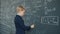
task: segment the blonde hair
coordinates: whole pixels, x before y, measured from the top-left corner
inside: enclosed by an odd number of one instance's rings
[[[17,9],[21,8],[21,12],[22,11],[26,9],[21,5],[17,6]]]

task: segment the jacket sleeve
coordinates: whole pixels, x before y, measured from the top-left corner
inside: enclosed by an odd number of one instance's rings
[[[18,18],[16,19],[18,20],[16,20],[19,25],[23,30],[27,30],[27,31],[31,29],[30,26],[28,26],[24,25],[24,23],[22,19]]]

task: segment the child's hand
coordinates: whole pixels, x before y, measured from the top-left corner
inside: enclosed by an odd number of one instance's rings
[[[34,28],[36,26],[33,24],[29,27]]]

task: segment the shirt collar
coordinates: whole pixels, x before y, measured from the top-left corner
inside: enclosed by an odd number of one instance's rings
[[[16,14],[20,16],[20,13],[18,13]]]

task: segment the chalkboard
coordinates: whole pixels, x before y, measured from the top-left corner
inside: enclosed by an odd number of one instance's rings
[[[1,9],[0,14],[0,33],[3,34],[15,34],[16,30],[14,22],[14,18],[16,14],[16,7],[19,5],[23,5],[25,7],[26,11],[25,15],[23,17],[25,24],[26,25],[28,26],[34,23],[35,24],[35,28],[30,30],[31,31],[26,31],[26,34],[60,34],[60,17],[59,12],[60,14],[59,10],[60,12],[59,6],[59,2],[60,4],[59,0],[1,0],[1,6],[0,11]]]

